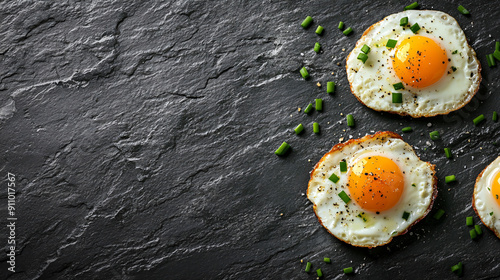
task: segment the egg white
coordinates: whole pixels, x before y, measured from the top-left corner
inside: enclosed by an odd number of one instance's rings
[[[484,225],[494,231],[496,235],[500,238],[500,208],[491,193],[489,187],[491,186],[495,176],[500,170],[500,156],[499,156],[479,174],[476,180],[473,196],[473,206],[475,211],[480,218]],[[493,212],[493,216],[489,214]]]

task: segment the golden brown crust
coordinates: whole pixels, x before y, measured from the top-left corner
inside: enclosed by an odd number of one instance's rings
[[[381,131],[383,132],[378,132],[372,135],[367,135],[361,138],[357,139],[351,139],[345,142],[334,145],[330,151],[326,153],[314,167],[310,174],[310,180],[308,184],[307,194],[308,198],[312,189],[311,182],[313,178],[313,175],[318,167],[325,161],[328,155],[341,150],[345,147],[350,145],[360,143],[372,139],[381,137],[382,138],[393,138],[403,140],[401,136],[396,133],[389,131]],[[401,232],[396,235],[392,236],[386,243],[379,244],[374,246],[365,246],[352,244],[347,241],[340,238],[341,237],[336,236],[326,227],[324,225],[320,217],[318,216],[316,204],[313,204],[313,209],[317,218],[322,226],[331,234],[340,240],[353,246],[360,247],[364,247],[371,248],[388,244],[392,241],[393,237],[401,235],[407,233],[410,228],[416,224],[428,214],[431,210],[436,197],[438,192],[437,185],[437,179],[435,169],[435,165],[428,162],[425,163],[432,169],[433,191],[431,201],[425,213],[418,219],[413,223],[408,226],[405,231]],[[410,147],[414,153],[414,149],[410,146]],[[421,159],[415,154],[420,161]]]
[[[498,238],[500,238],[500,231],[493,227],[493,228],[488,226],[482,219],[481,216],[476,208],[475,203],[476,195],[476,191],[477,185],[479,181],[482,177],[487,168],[494,163],[490,163],[489,165],[484,168],[478,176],[477,176],[473,193],[472,202],[472,206],[475,212],[480,219],[483,224],[484,225],[488,228],[493,231]]]

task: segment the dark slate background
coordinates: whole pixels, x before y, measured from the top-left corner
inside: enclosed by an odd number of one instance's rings
[[[458,1],[419,1],[422,8],[444,11],[456,18],[483,64],[483,79],[479,93],[465,108],[446,116],[418,119],[376,112],[361,105],[350,92],[344,68],[345,58],[366,28],[387,15],[401,11],[410,1],[99,1],[91,2],[5,1],[0,4],[0,151],[0,176],[5,179],[9,171],[17,177],[17,273],[7,273],[7,279],[316,279],[315,275],[305,273],[301,258],[322,269],[326,279],[378,279],[382,278],[415,279],[457,278],[449,270],[454,263],[464,262],[464,279],[499,279],[500,240],[483,226],[484,235],[471,242],[464,218],[471,215],[480,223],[470,206],[474,182],[480,171],[498,156],[499,124],[491,121],[492,110],[500,111],[498,69],[487,67],[485,55],[493,52],[495,40],[500,40],[498,3],[494,1],[459,1],[472,12],[468,17],[457,12]],[[407,125],[415,130],[402,136],[423,159],[438,165],[439,194],[431,214],[404,236],[396,238],[389,245],[372,249],[356,248],[338,241],[320,226],[305,195],[310,169],[341,138],[348,139],[383,130],[400,132]],[[7,181],[3,179],[0,193],[1,245],[7,246]],[[308,116],[297,110],[320,96],[324,101],[324,111]],[[272,153],[285,140],[293,147],[287,158],[279,158]],[[337,81],[337,91],[331,95],[315,84]],[[355,30],[347,38],[336,28],[340,19]],[[314,25],[306,31],[299,24],[308,14],[314,18]],[[297,138],[291,131],[300,122],[306,126],[305,134]],[[347,128],[344,118],[349,112],[356,118],[356,128]],[[303,65],[308,68],[312,79],[304,81],[298,72]],[[485,113],[487,121],[474,128],[472,118]],[[442,207],[447,214],[438,222],[430,216]],[[445,175],[456,174],[458,183],[444,185]],[[441,132],[442,140],[434,142],[427,135],[434,130]],[[355,276],[343,276],[342,267],[354,266]],[[7,272],[6,253],[0,256],[2,276]],[[454,157],[451,161],[444,157],[443,147],[451,147]],[[320,122],[321,135],[312,134],[312,122]],[[324,37],[313,33],[318,23],[325,27]],[[312,51],[316,40],[324,47],[319,55]],[[332,264],[321,263],[325,256],[332,258]]]

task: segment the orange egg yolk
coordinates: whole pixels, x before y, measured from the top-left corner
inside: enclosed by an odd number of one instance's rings
[[[381,156],[372,156],[358,160],[350,170],[348,187],[351,197],[365,210],[379,213],[389,209],[396,205],[399,201],[404,189],[404,180],[403,175],[397,164],[389,158]]]
[[[492,183],[491,189],[491,193],[494,199],[499,206],[500,206],[500,172],[498,172],[495,177]]]
[[[445,50],[440,45],[430,38],[422,36],[411,36],[401,42],[396,48],[393,60],[393,67],[398,78],[406,84],[414,88],[425,88],[439,81],[448,69],[448,58]]]

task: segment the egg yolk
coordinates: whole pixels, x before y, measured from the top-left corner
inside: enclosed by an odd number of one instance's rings
[[[425,88],[439,81],[448,69],[448,58],[445,50],[440,45],[430,38],[422,36],[411,36],[401,42],[395,51],[395,55],[393,59],[393,67],[397,76],[406,84],[415,88]]]
[[[403,175],[397,164],[389,158],[381,156],[372,156],[358,160],[350,170],[348,187],[351,197],[365,210],[379,213],[389,209],[396,205],[400,199],[404,189],[404,180]]]
[[[491,189],[491,193],[494,199],[499,206],[500,206],[500,172],[498,173],[497,173],[492,183]]]

